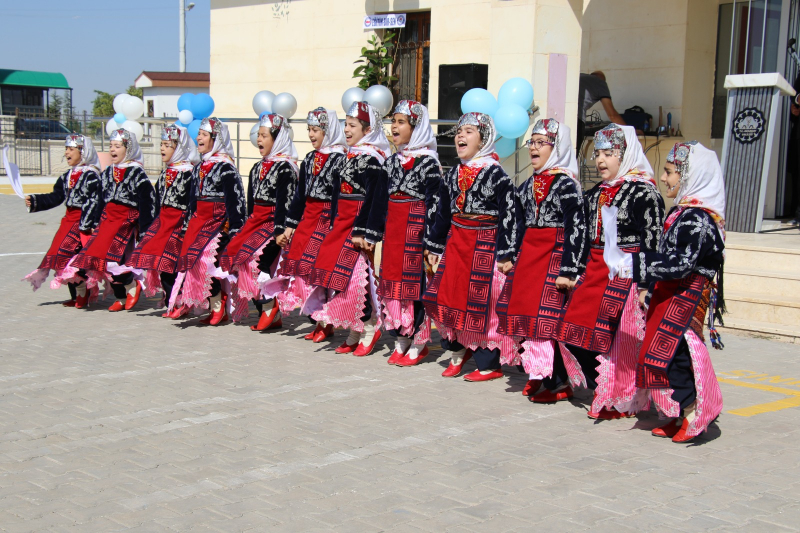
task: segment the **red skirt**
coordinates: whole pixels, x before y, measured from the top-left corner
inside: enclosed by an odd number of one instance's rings
[[[383,240],[382,255],[378,295],[388,299],[418,301],[421,297],[424,276],[423,239],[425,231],[426,207],[424,200],[406,201],[389,200],[385,234]]]
[[[198,199],[196,210],[190,221],[182,243],[177,269],[180,272],[190,270],[211,241],[220,232],[227,217],[226,208],[224,202],[202,201]]]
[[[275,206],[255,205],[254,210],[242,228],[229,242],[224,252],[220,257],[220,267],[224,270],[230,272],[233,266],[239,266],[250,262],[255,254],[268,242],[274,237],[274,222]]]
[[[555,336],[566,305],[566,293],[558,291],[555,286],[555,282],[560,272],[564,237],[562,228],[527,228],[519,257],[514,267],[508,275],[498,302],[497,311],[499,322],[498,331],[505,335],[520,336],[528,338],[551,339]],[[519,282],[514,286],[514,279],[519,275]]]
[[[310,278],[310,283],[316,286],[321,286],[336,291],[344,291],[348,286],[360,254],[359,250],[354,248],[351,237],[354,222],[364,202],[360,200],[340,199],[338,205],[338,211],[333,228],[325,238],[314,263]]]
[[[637,388],[669,388],[667,369],[692,321],[708,279],[698,274],[694,273],[685,278],[656,282],[649,304],[644,340],[640,350],[636,376]]]
[[[486,333],[490,318],[490,305],[495,264],[496,235],[497,231],[496,224],[488,224],[484,222],[454,217],[454,219],[446,245],[446,250],[432,281],[425,291],[422,299],[429,316],[439,324],[457,330],[481,334]]]
[[[311,198],[307,198],[304,214],[292,237],[291,242],[286,251],[286,255],[282,263],[279,275],[288,276],[306,276],[310,275],[323,242],[330,232],[331,202]]]
[[[175,273],[181,248],[181,232],[185,211],[169,206],[162,206],[159,215],[150,227],[132,254],[126,265],[135,268],[146,270],[155,270],[160,272]]]
[[[592,247],[590,252],[590,256],[586,271],[581,277],[569,300],[565,313],[559,325],[556,340],[599,353],[606,353],[610,350],[626,300],[629,296],[632,280],[616,278],[609,280],[609,271],[603,259],[603,249]],[[629,253],[637,250],[628,248]]]
[[[106,272],[106,262],[113,262],[122,263],[128,245],[134,234],[139,215],[139,210],[115,202],[111,202],[105,205],[102,217],[97,229],[73,263],[74,268]]]
[[[82,212],[80,208],[71,207],[67,207],[66,212],[60,223],[59,227],[46,254],[38,268],[41,269],[52,269],[58,271],[63,269],[74,255],[80,251],[81,247],[81,242],[79,229],[79,225]]]

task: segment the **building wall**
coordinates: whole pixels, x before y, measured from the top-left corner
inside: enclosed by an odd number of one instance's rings
[[[640,105],[658,121],[659,105],[663,110],[663,125],[667,123],[667,114],[671,112],[673,127],[679,126],[685,137],[709,144],[710,138],[716,42],[716,34],[719,0],[586,0],[584,6],[581,54],[581,72],[600,70],[605,72],[616,110],[621,113],[634,105]],[[594,106],[606,120],[601,104]]]
[[[489,90],[496,94],[503,82],[518,75],[532,81],[535,93],[535,102],[543,110],[547,109],[547,78],[549,54],[559,53],[568,55],[568,74],[566,84],[566,115],[576,118],[583,0],[270,0],[266,2],[251,0],[211,0],[211,24],[210,93],[216,102],[218,115],[232,117],[254,117],[251,105],[252,95],[261,90],[292,93],[298,100],[298,118],[317,106],[329,107],[343,114],[340,103],[342,92],[358,83],[352,76],[361,48],[373,32],[361,29],[366,14],[431,10],[431,32],[429,109],[433,118],[438,116],[438,73],[440,64],[489,63]],[[298,140],[305,137],[296,127]],[[298,144],[301,151],[309,146]]]

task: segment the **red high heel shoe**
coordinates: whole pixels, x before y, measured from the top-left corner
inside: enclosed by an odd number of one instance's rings
[[[85,296],[79,296],[81,295],[76,296],[75,305],[75,309],[83,309],[88,308],[89,298],[89,294],[87,289]]]
[[[682,425],[680,418],[676,418],[665,425],[655,428],[650,432],[654,436],[665,438],[673,438],[680,430]]]
[[[219,311],[211,311],[209,315],[205,318],[200,321],[201,324],[206,324],[215,326],[219,324],[228,320],[228,317],[226,307],[228,296],[224,291],[221,296],[221,307]]]
[[[500,370],[494,370],[487,374],[482,374],[480,370],[476,370],[464,376],[464,380],[472,382],[482,382],[502,378],[504,373]]]
[[[521,395],[528,396],[533,396],[540,388],[543,380],[537,379],[533,379],[528,381],[523,390]]]
[[[355,349],[353,353],[354,356],[361,357],[369,355],[373,350],[381,336],[381,330],[376,329],[372,341],[369,345],[364,345],[363,343],[359,343]]]
[[[124,304],[118,300],[117,300],[107,309],[111,312],[118,312],[124,310],[125,308]]]
[[[573,397],[573,388],[569,386],[557,391],[551,391],[546,389],[529,397],[529,401],[536,403],[554,403],[560,401],[566,400]]]
[[[320,323],[317,323],[312,331],[304,336],[303,339],[306,340],[313,341],[314,338],[317,333],[323,329],[323,328]]]
[[[282,317],[275,320],[280,311],[279,307],[276,304],[269,312],[263,311],[257,325],[249,327],[252,331],[259,331],[282,328]]]
[[[414,359],[409,359],[408,355],[404,356],[401,360],[396,363],[397,366],[407,367],[416,365],[422,362],[429,354],[429,350],[426,345],[423,350],[419,353],[418,357]]]
[[[326,339],[333,336],[333,328],[332,324],[328,324],[328,325],[318,331],[313,338],[313,343],[317,343],[321,342]]]
[[[672,437],[672,441],[676,443],[684,443],[692,441],[697,436],[688,436],[687,433],[689,425],[690,424],[688,419],[684,418],[680,428],[676,434]]]

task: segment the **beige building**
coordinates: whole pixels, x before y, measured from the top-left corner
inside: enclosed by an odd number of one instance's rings
[[[292,93],[298,100],[297,119],[320,104],[341,112],[341,94],[359,81],[351,76],[362,47],[376,31],[363,29],[365,15],[405,12],[409,21],[399,35],[403,48],[399,64],[403,74],[399,96],[417,98],[428,105],[432,118],[444,118],[460,99],[451,79],[440,80],[441,66],[471,64],[488,65],[486,88],[496,94],[504,81],[517,75],[532,82],[538,112],[534,118],[561,114],[573,130],[577,120],[579,73],[604,70],[617,111],[639,105],[653,116],[653,129],[672,115],[672,126],[683,135],[665,141],[647,153],[655,167],[661,167],[666,152],[675,140],[696,139],[715,148],[721,155],[726,115],[725,75],[758,72],[780,72],[793,82],[795,67],[786,54],[787,37],[798,32],[797,0],[762,0],[758,2],[726,0],[211,0],[211,30],[210,91],[221,117],[255,117],[250,104],[254,94],[261,90]],[[248,142],[242,142],[242,156],[256,156]],[[470,77],[461,82],[462,91],[476,85]],[[786,145],[788,129],[784,126],[780,142]],[[654,143],[655,137],[643,138],[646,147]],[[298,128],[297,141],[306,139]],[[598,104],[600,119],[607,118]],[[245,137],[250,127],[241,126]],[[297,145],[303,152],[309,145]]]

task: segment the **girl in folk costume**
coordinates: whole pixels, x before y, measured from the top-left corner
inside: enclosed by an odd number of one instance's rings
[[[176,125],[170,125],[162,128],[161,139],[161,159],[167,166],[162,172],[156,184],[155,191],[160,207],[159,215],[150,227],[126,264],[133,268],[147,271],[145,278],[145,294],[149,297],[153,297],[160,288],[164,292],[164,305],[167,305],[177,276],[177,266],[183,234],[187,222],[186,217],[191,188],[192,167],[199,162],[200,158],[194,142],[190,137],[187,129]],[[161,315],[166,318],[179,318],[182,314],[168,311]]]
[[[334,178],[332,208],[333,226],[323,242],[313,267],[310,283],[328,290],[328,300],[321,309],[312,313],[312,318],[334,326],[348,328],[350,332],[345,342],[336,349],[336,353],[353,353],[356,357],[370,354],[380,337],[380,311],[376,297],[377,289],[365,235],[370,205],[364,207],[365,201],[372,198],[378,181],[384,179],[382,165],[390,151],[390,146],[377,111],[366,102],[355,102],[347,113],[344,131],[349,149],[346,160]]]
[[[466,361],[474,355],[478,369],[463,378],[468,381],[485,381],[501,378],[501,355],[509,361],[517,354],[513,338],[497,333],[498,319],[496,312],[497,302],[515,253],[517,238],[514,185],[500,165],[494,146],[496,131],[491,116],[479,113],[467,113],[460,118],[455,139],[457,152],[461,163],[449,171],[442,181],[437,219],[425,243],[429,264],[438,268],[423,297],[426,310],[436,323],[442,337],[442,347],[451,351],[450,366],[441,374],[445,377],[458,377]]]
[[[56,278],[50,283],[52,288],[60,287],[65,267],[88,241],[91,234],[99,223],[104,206],[103,185],[100,175],[99,160],[90,138],[77,134],[69,134],[65,141],[65,157],[70,169],[59,177],[51,193],[29,195],[24,198],[29,212],[37,212],[51,209],[63,203],[66,203],[66,213],[61,222],[48,251],[37,269],[24,278],[32,284],[35,291],[44,283],[51,269],[55,271]],[[62,303],[66,307],[86,308],[88,304],[89,298],[85,281],[85,273],[81,273],[80,281],[68,283],[70,299]]]
[[[431,339],[430,334],[431,324],[421,300],[427,282],[423,248],[424,239],[430,232],[439,202],[439,190],[442,178],[435,137],[429,121],[427,109],[419,102],[403,100],[396,107],[392,120],[391,132],[398,152],[387,159],[383,166],[388,178],[379,180],[376,186],[365,235],[368,250],[372,251],[375,242],[383,240],[380,280],[378,288],[384,320],[388,331],[396,338],[395,348],[387,363],[401,366],[411,366],[420,363],[428,354],[427,344]]]
[[[310,282],[310,276],[322,243],[331,230],[331,201],[333,196],[334,178],[344,163],[348,147],[344,133],[335,111],[320,107],[308,113],[307,122],[308,135],[313,147],[312,151],[307,154],[300,166],[298,183],[285,220],[286,230],[277,239],[277,244],[287,249],[279,270],[281,275],[289,278],[287,289],[277,295],[279,306],[285,312],[304,307],[315,288]],[[317,321],[315,329],[303,338],[317,343],[333,335],[333,325]]]
[[[543,379],[552,377],[555,361],[561,358],[557,344],[554,340],[569,292],[585,269],[587,247],[585,241],[586,228],[578,166],[571,140],[569,128],[553,119],[542,119],[535,123],[528,145],[534,174],[519,187],[517,195],[518,215],[518,256],[514,267],[509,274],[498,302],[499,333],[524,338],[522,355],[510,361],[501,360],[504,364],[521,363],[530,378],[523,393],[538,401],[534,395],[540,387]]]
[[[291,127],[283,116],[275,114],[265,114],[260,118],[257,142],[262,159],[254,165],[250,172],[247,199],[247,210],[249,217],[243,227],[231,240],[220,259],[221,270],[237,275],[237,280],[233,283],[231,297],[235,300],[233,320],[237,320],[247,314],[248,307],[247,300],[253,299],[259,314],[259,322],[250,328],[257,331],[280,328],[282,323],[278,302],[274,299],[271,311],[263,311],[263,306],[268,300],[262,299],[257,281],[262,274],[268,278],[274,272],[281,249],[276,243],[274,237],[284,233],[287,210],[292,199],[298,174],[297,153],[290,135]]]
[[[189,222],[182,244],[178,264],[178,274],[170,299],[170,311],[177,308],[176,315],[184,314],[184,309],[192,308],[197,312],[203,309],[210,309],[210,314],[200,323],[215,325],[228,319],[226,306],[228,295],[222,291],[221,280],[210,276],[218,264],[218,255],[244,224],[246,217],[246,205],[243,184],[232,159],[233,151],[227,126],[214,116],[202,120],[199,129],[197,144],[202,160],[192,171],[192,181],[188,214]]]
[[[112,287],[116,300],[108,309],[112,312],[132,309],[139,300],[142,284],[134,278],[134,273],[124,264],[134,250],[137,233],[143,236],[155,218],[158,208],[153,187],[143,168],[142,153],[135,135],[123,129],[111,132],[109,148],[112,164],[103,171],[102,179],[105,184],[103,193],[105,205],[100,223],[84,249],[72,260],[70,268],[87,270],[92,286],[110,274]]]
[[[669,424],[653,430],[653,435],[672,438],[674,442],[686,442],[703,433],[722,411],[722,395],[703,337],[703,327],[707,310],[710,314],[712,342],[717,346],[712,324],[723,308],[721,278],[718,299],[712,282],[717,273],[721,274],[724,260],[724,240],[725,193],[721,167],[714,152],[693,141],[688,143],[677,143],[669,153],[661,180],[667,187],[666,197],[675,198],[675,205],[667,217],[658,251],[617,255],[623,259],[609,262],[610,271],[620,277],[651,284],[645,337],[639,355],[636,377],[640,393],[648,393],[662,416],[675,417]]]
[[[635,380],[637,354],[642,341],[644,317],[638,302],[646,296],[648,283],[632,284],[630,279],[611,277],[602,257],[605,243],[601,208],[605,206],[618,207],[616,244],[625,252],[656,252],[661,233],[665,206],[653,178],[653,172],[632,127],[612,124],[595,134],[595,162],[602,181],[584,194],[588,241],[590,248],[586,272],[580,278],[559,324],[557,339],[562,342],[562,356],[571,384],[587,386],[596,392],[588,416],[595,419],[614,419],[631,415],[645,406],[634,401],[636,391]],[[571,396],[571,386],[565,382],[555,393],[553,401]]]

